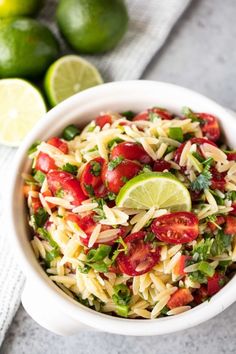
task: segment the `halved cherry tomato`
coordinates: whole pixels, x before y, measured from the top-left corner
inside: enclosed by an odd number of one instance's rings
[[[210,114],[204,113],[198,113],[197,116],[200,120],[200,124],[203,135],[204,135],[209,139],[214,142],[218,140],[220,136],[220,129],[217,118],[214,116]]]
[[[170,170],[171,166],[171,164],[169,162],[162,159],[155,161],[152,170],[153,168],[153,171],[159,172],[163,172],[165,170]]]
[[[207,286],[205,285],[201,285],[199,289],[197,289],[194,293],[194,301],[196,304],[200,304],[205,301],[208,297],[208,295]]]
[[[227,217],[226,215],[226,226],[224,230],[225,234],[232,235],[236,234],[236,217],[228,215]]]
[[[35,168],[37,170],[43,171],[42,172],[47,174],[50,170],[54,170],[57,169],[54,159],[47,154],[42,152],[40,152],[37,157],[36,159],[36,163]],[[53,137],[47,141],[47,143],[57,148],[65,154],[69,153],[68,152],[68,147],[67,143],[62,141],[62,140],[57,137]]]
[[[37,155],[35,169],[38,170],[42,171],[42,172],[47,174],[50,170],[56,170],[57,168],[57,167],[53,158],[51,158],[48,154],[41,152],[39,152],[38,157]]]
[[[182,276],[186,274],[184,271],[184,269],[187,265],[186,264],[189,259],[191,259],[191,257],[186,255],[181,255],[178,261],[174,267],[173,269],[173,273],[176,275]]]
[[[51,138],[46,142],[49,144],[57,148],[65,154],[69,153],[68,152],[68,147],[67,143],[61,140],[61,139],[57,137],[53,137]]]
[[[152,232],[155,234],[158,239],[166,243],[179,244],[190,242],[197,238],[199,233],[198,222],[196,215],[190,212],[173,212],[175,213],[166,214],[156,218],[151,225]]]
[[[94,195],[97,197],[103,197],[106,195],[107,191],[105,186],[103,183],[101,175],[102,173],[103,166],[105,163],[105,159],[101,158],[103,157],[99,157],[89,161],[85,166],[80,178],[80,184],[84,194],[88,196],[90,196]]]
[[[207,292],[209,296],[211,296],[215,294],[223,287],[225,282],[225,278],[224,275],[217,272],[216,271],[212,278],[208,278],[207,288]]]
[[[115,146],[112,150],[111,155],[111,159],[121,156],[122,156],[126,159],[131,160],[136,160],[144,164],[149,164],[152,162],[152,158],[151,158],[140,144],[133,142],[122,142]]]
[[[167,308],[168,307],[171,309],[173,309],[177,307],[184,306],[188,304],[193,301],[194,298],[193,297],[189,289],[185,288],[181,288],[183,289],[178,289],[171,297],[167,304]]]
[[[111,124],[112,122],[112,117],[110,115],[106,114],[105,115],[101,115],[96,117],[95,120],[95,124],[98,126],[100,126],[100,128],[103,128],[104,125],[108,123]]]
[[[218,146],[213,142],[205,138],[193,138],[189,140],[191,144],[196,144],[197,146],[197,152],[203,157],[204,157],[200,147],[201,147],[201,145],[205,143],[215,146]],[[175,154],[174,158],[176,163],[178,163],[180,162],[180,158],[183,150],[187,142],[184,142],[179,146],[175,152]]]
[[[55,197],[56,193],[62,192],[63,194],[63,198],[67,200],[73,205],[77,206],[81,204],[82,201],[86,199],[86,197],[81,189],[79,181],[72,175],[70,173],[63,171],[49,171],[47,175],[47,179],[49,188]]]
[[[219,226],[224,224],[225,222],[225,217],[223,216],[217,216],[215,223],[209,222],[208,221],[207,225],[210,229],[212,233],[213,232],[216,230],[217,230],[217,226],[215,224],[219,225]]]
[[[150,113],[155,113],[163,119],[166,120],[171,120],[173,118],[173,114],[168,111],[167,109],[163,109],[158,107],[154,107],[154,108],[148,110],[140,113],[133,118],[133,121],[142,120],[149,120],[150,118]]]
[[[224,191],[226,183],[225,179],[226,173],[224,172],[222,173],[218,172],[216,168],[215,167],[211,167],[210,171],[212,175],[211,181],[211,185],[210,188],[214,190],[217,189],[221,191]]]
[[[160,257],[160,249],[154,243],[149,241],[145,242],[144,239],[147,233],[143,231],[140,231],[127,236],[124,240],[128,247],[127,253],[122,252],[118,255],[117,259],[117,263],[119,268],[121,272],[131,276],[135,276],[144,274],[151,270],[158,262]]]
[[[112,192],[117,194],[123,185],[130,179],[137,175],[140,170],[142,169],[141,165],[137,162],[129,160],[123,160],[115,167],[111,170],[110,168],[109,170],[109,164],[105,164],[103,168],[102,175],[102,179],[105,185],[107,186],[108,190]]]
[[[232,215],[236,216],[236,203],[235,202],[230,206],[234,209],[230,211],[230,215]]]
[[[236,161],[236,152],[232,152],[234,151],[227,153],[227,159],[230,161]]]

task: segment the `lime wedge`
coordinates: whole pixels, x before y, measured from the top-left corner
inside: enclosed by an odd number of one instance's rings
[[[148,209],[152,207],[168,209],[171,211],[191,211],[191,200],[190,195],[186,187],[170,173],[163,173],[151,172],[149,173],[144,173],[137,176],[128,181],[121,189],[116,199],[116,204],[118,207],[122,207],[140,209]]]
[[[18,146],[27,134],[36,123],[46,112],[46,106],[42,96],[36,88],[26,81],[21,79],[2,79],[0,82],[0,99],[1,103],[0,108],[0,143],[10,146]]]
[[[103,83],[101,76],[97,69],[91,64],[87,61],[78,56],[74,55],[68,55],[59,59],[50,66],[46,74],[45,81],[45,88],[49,101],[52,106],[56,105],[67,98],[81,91],[86,89]]]

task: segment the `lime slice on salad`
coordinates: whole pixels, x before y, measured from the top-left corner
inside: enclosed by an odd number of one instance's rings
[[[191,200],[190,195],[186,187],[170,173],[164,173],[150,172],[144,173],[137,176],[128,181],[121,189],[116,199],[116,203],[118,207],[122,207],[140,209],[148,209],[152,207],[168,209],[171,211],[191,211]]]
[[[59,59],[50,66],[46,74],[45,81],[45,88],[49,101],[52,106],[56,105],[67,98],[81,91],[86,89],[103,83],[103,79],[97,69],[91,64],[87,61],[78,56],[74,55],[68,55]]]
[[[0,108],[0,143],[10,146],[19,146],[19,145],[23,139],[35,124],[46,112],[46,106],[42,96],[38,90],[27,81],[20,79],[2,79],[0,82],[0,99],[1,103]]]

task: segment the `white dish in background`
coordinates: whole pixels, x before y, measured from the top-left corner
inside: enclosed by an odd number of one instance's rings
[[[148,81],[125,81],[106,84],[89,89],[66,100],[50,111],[37,125],[27,137],[17,152],[11,177],[8,195],[8,219],[10,227],[9,233],[12,237],[12,247],[16,252],[16,256],[26,277],[26,283],[22,297],[23,305],[28,313],[42,326],[58,334],[67,335],[79,332],[84,329],[94,329],[117,334],[142,336],[166,334],[191,327],[207,320],[221,312],[236,300],[236,276],[209,301],[179,315],[151,320],[119,318],[97,312],[80,304],[69,297],[52,282],[42,268],[35,257],[29,241],[30,231],[27,224],[27,213],[24,203],[24,198],[21,192],[23,184],[21,174],[29,169],[30,163],[27,158],[27,151],[34,141],[48,138],[61,132],[66,125],[73,123],[83,126],[96,116],[100,111],[120,111],[133,110],[137,112],[156,105],[167,108],[179,114],[183,106],[189,106],[195,111],[211,113],[218,117],[230,148],[236,148],[236,121],[233,114],[211,100],[199,94],[187,89],[167,83]]]

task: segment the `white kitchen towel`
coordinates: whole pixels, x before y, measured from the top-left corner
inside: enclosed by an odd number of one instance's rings
[[[128,0],[127,3],[129,12],[130,20],[128,31],[123,39],[116,49],[109,53],[97,56],[87,56],[87,58],[97,66],[106,81],[133,79],[138,79],[141,75],[153,56],[160,48],[163,44],[173,26],[190,2],[190,0]],[[4,220],[2,217],[0,232],[0,345],[18,307],[24,281],[24,277],[17,265],[17,260],[11,250],[8,242],[9,234],[4,229]],[[10,169],[15,167],[11,164],[16,150],[0,146],[0,164],[1,168],[0,179],[0,215],[4,208],[4,200],[7,181],[5,177]],[[39,16],[39,19],[48,24],[60,40],[63,54],[71,52],[66,46],[61,38],[53,19],[55,14],[56,0],[48,0],[45,7]]]

